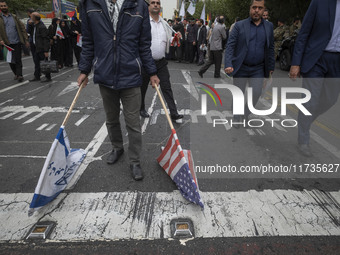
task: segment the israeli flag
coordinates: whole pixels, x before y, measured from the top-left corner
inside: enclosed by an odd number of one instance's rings
[[[35,191],[28,213],[29,216],[32,216],[34,212],[55,199],[66,187],[84,159],[86,155],[86,151],[82,149],[70,149],[70,143],[63,125],[62,125],[52,145],[45,162],[37,185]]]

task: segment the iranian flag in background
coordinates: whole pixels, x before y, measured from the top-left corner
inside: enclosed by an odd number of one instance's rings
[[[12,52],[13,50],[14,52],[14,49],[6,45],[4,45],[3,50],[3,54],[4,60],[5,60],[9,63],[13,63]]]

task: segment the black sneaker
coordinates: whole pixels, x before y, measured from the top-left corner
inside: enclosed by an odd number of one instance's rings
[[[184,116],[179,114],[173,114],[172,116],[171,114],[171,119],[174,120],[182,119]]]

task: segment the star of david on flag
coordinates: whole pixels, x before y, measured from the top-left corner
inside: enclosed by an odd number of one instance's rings
[[[33,215],[34,211],[39,209],[53,200],[63,191],[76,172],[86,155],[86,151],[82,149],[71,149],[69,140],[63,125],[62,125],[51,147],[41,172],[40,176],[28,213],[29,216]]]

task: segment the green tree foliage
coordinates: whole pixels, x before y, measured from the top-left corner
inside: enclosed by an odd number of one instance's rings
[[[231,25],[234,21],[236,17],[240,17],[242,19],[247,18],[249,15],[250,0],[198,0],[196,7],[196,11],[193,17],[196,18],[200,18],[201,12],[205,1],[206,7],[206,14],[211,14],[213,20],[217,15],[224,15],[226,19],[226,24]],[[270,16],[270,21],[276,25],[278,18],[282,18],[286,19],[287,23],[290,24],[296,16],[302,18],[307,10],[311,0],[288,0],[284,1],[280,0],[266,0],[266,6],[269,10]],[[190,1],[186,0],[186,9],[187,9]],[[187,18],[191,18],[191,15],[187,13]]]
[[[26,11],[28,8],[32,8],[40,12],[43,11],[49,12],[52,11],[52,0],[6,0],[7,5],[8,5],[11,12],[24,15],[25,16]],[[79,0],[69,0],[67,1],[72,2],[76,5],[78,4]]]
[[[18,13],[24,13],[29,8],[37,9],[41,11],[41,10],[45,10],[48,11],[52,9],[52,1],[50,0],[6,0],[7,5],[8,5],[11,12]]]

